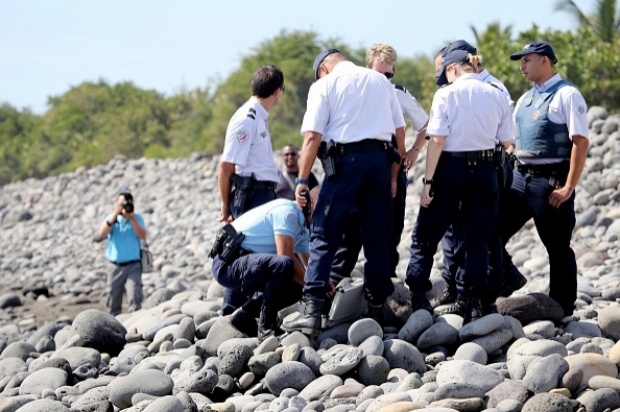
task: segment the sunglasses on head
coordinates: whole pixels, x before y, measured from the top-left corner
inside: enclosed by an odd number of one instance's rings
[[[394,77],[394,73],[390,72],[385,72],[384,74],[386,78],[391,79]]]

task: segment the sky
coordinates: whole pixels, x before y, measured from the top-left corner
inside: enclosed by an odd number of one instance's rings
[[[110,84],[129,81],[139,88],[159,91],[168,96],[221,81],[238,68],[244,55],[251,54],[260,44],[273,38],[282,31],[305,30],[317,32],[320,39],[338,38],[348,46],[366,48],[375,43],[390,43],[403,58],[421,54],[432,56],[449,41],[464,39],[476,45],[471,26],[482,33],[490,23],[500,23],[503,28],[511,24],[514,35],[535,25],[542,29],[573,30],[577,24],[570,14],[554,10],[555,0],[390,0],[385,3],[377,0],[313,0],[308,2],[279,0],[250,1],[246,0],[102,0],[0,0],[0,101],[21,110],[26,109],[41,115],[47,110],[48,97],[60,96],[83,82],[103,79]],[[594,9],[595,0],[575,0],[578,6],[587,13]]]

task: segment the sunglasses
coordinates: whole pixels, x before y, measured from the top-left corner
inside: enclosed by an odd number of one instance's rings
[[[281,87],[281,91],[284,92],[286,89],[285,85],[283,84]]]
[[[292,157],[290,156],[294,157],[298,155],[298,153],[296,152],[288,152],[290,153],[285,153],[284,152],[283,157]]]
[[[394,77],[394,73],[390,72],[386,72],[385,74],[384,72],[385,77],[389,79],[392,79]]]

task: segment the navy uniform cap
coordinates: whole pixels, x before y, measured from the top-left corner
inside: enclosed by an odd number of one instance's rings
[[[511,60],[520,60],[521,56],[534,53],[546,56],[553,62],[553,64],[557,63],[557,59],[553,50],[550,44],[544,41],[537,40],[527,43],[521,51],[511,54],[510,57]]]
[[[463,50],[474,55],[478,54],[477,53],[477,48],[473,46],[464,40],[458,40],[449,44],[444,50],[442,54],[442,57],[446,56],[449,53],[455,50]]]
[[[317,55],[317,56],[314,61],[313,66],[313,70],[315,77],[315,79],[319,80],[319,76],[318,72],[320,64],[324,61],[325,58],[332,54],[341,52],[337,49],[333,48],[334,49],[329,49],[324,51]]]
[[[457,49],[458,50],[453,50],[448,53],[444,55],[442,64],[441,68],[437,71],[436,76],[437,80],[436,83],[438,86],[442,86],[448,83],[447,78],[445,72],[446,67],[454,63],[467,61],[468,59],[467,54],[473,54],[465,50]]]

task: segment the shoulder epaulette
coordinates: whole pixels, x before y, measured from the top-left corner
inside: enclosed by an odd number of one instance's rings
[[[501,91],[503,91],[499,86],[493,83],[490,82],[486,83],[492,86]]]
[[[256,111],[255,109],[251,108],[250,108],[248,113],[247,116],[248,117],[254,119],[255,119]]]
[[[396,84],[394,84],[394,87],[397,89],[402,91],[406,93],[408,92],[406,88],[402,85]]]

